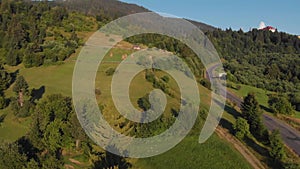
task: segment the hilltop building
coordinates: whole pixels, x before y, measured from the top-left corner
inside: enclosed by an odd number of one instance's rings
[[[261,22],[258,29],[261,30],[267,30],[273,32],[277,31],[275,30],[277,29],[271,26],[266,26],[264,22]]]

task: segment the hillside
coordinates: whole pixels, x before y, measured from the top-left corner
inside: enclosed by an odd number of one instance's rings
[[[103,16],[104,14],[109,16],[114,19],[119,17],[124,16],[131,14],[145,12],[151,12],[151,11],[141,6],[139,6],[135,4],[130,4],[123,2],[115,0],[65,0],[67,1],[59,2],[64,5],[67,9],[84,13],[85,14],[97,16]],[[214,27],[198,21],[194,21],[192,20],[186,19],[205,32],[208,31],[212,31],[216,29]]]
[[[130,90],[131,102],[139,110],[149,110],[149,92],[156,88],[161,89],[167,95],[168,105],[163,115],[152,123],[146,124],[137,124],[126,119],[118,113],[112,101],[111,94],[111,80],[118,64],[122,62],[124,56],[130,56],[134,51],[133,44],[142,44],[142,48],[151,47],[156,47],[175,53],[186,61],[197,79],[201,102],[198,121],[187,137],[173,149],[159,156],[145,159],[131,159],[119,157],[105,151],[88,138],[78,121],[72,103],[72,77],[76,59],[81,49],[87,45],[86,41],[97,29],[113,19],[133,13],[150,11],[142,7],[113,0],[71,0],[51,2],[36,2],[28,4],[22,1],[0,0],[0,15],[0,94],[0,163],[0,168],[25,168],[29,169],[46,168],[173,168],[221,168],[225,166],[229,168],[250,168],[249,164],[231,144],[214,134],[205,144],[198,144],[198,136],[206,117],[210,102],[210,83],[203,78],[204,67],[198,57],[185,45],[171,38],[152,34],[131,37],[120,43],[108,53],[99,67],[95,84],[95,92],[99,106],[105,118],[114,129],[129,136],[146,137],[161,133],[171,126],[179,112],[178,107],[181,101],[177,84],[169,75],[161,71],[150,69],[138,74],[131,83]],[[300,41],[297,37],[281,32],[272,32],[254,30],[249,32],[216,29],[211,26],[195,21],[190,21],[204,31],[213,43],[223,59],[230,83],[234,86],[239,83],[250,85],[270,90],[286,95],[295,107],[299,106],[300,73],[299,60]],[[268,166],[273,167],[269,162],[268,145],[263,145],[250,135],[249,139],[267,149],[262,153],[258,150],[254,150]],[[226,106],[227,116],[231,120],[228,124],[221,121],[222,125],[226,124],[231,129],[239,112],[230,106]],[[102,34],[101,38],[109,38],[114,41],[113,37]]]
[[[30,4],[20,1],[2,0],[0,8],[0,61],[1,80],[0,85],[0,157],[0,169],[23,168],[29,169],[50,168],[125,168],[133,167],[142,168],[161,168],[166,165],[172,168],[188,166],[185,164],[191,156],[195,158],[189,164],[188,168],[197,168],[201,163],[203,167],[219,168],[224,165],[234,168],[251,168],[247,161],[227,142],[214,135],[206,144],[198,144],[198,135],[203,124],[209,102],[210,91],[199,85],[199,89],[204,102],[201,106],[201,114],[193,131],[186,139],[173,150],[158,158],[136,160],[117,156],[105,151],[88,138],[78,121],[71,102],[72,76],[77,56],[86,41],[101,25],[105,24],[110,16],[104,12],[101,17],[92,15],[92,12],[87,11],[88,16],[82,13],[51,2],[35,2]],[[108,62],[101,66],[97,76],[105,82],[98,80],[95,92],[99,101],[99,106],[103,109],[103,113],[112,126],[131,135],[149,135],[162,132],[170,125],[176,115],[175,106],[181,102],[177,98],[168,97],[172,104],[168,106],[164,115],[154,123],[149,125],[138,125],[120,117],[112,104],[109,87],[112,76],[108,75],[107,70],[114,69],[118,64]],[[155,82],[148,82],[143,72],[137,76],[131,90],[134,99],[132,103],[139,106],[139,100],[145,96],[158,82],[178,95],[178,90],[175,82],[171,79],[163,81],[165,75],[158,72],[152,72]],[[125,43],[122,47],[113,49],[110,56],[105,59],[114,59],[118,62],[122,61],[122,55],[133,53],[132,44]],[[175,159],[178,163],[170,165]],[[146,85],[140,85],[141,81]],[[113,16],[122,15],[118,13]],[[142,90],[144,86],[147,90]]]
[[[131,14],[143,12],[149,12],[149,10],[143,7],[134,4],[130,4],[122,2],[115,0],[67,0],[59,3],[61,3],[68,9],[82,12],[85,14],[92,15],[96,16],[103,13],[108,14],[110,17],[115,18]]]

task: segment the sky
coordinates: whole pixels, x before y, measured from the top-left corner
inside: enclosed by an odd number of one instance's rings
[[[287,32],[291,34],[300,35],[300,0],[120,0],[124,2],[133,3],[142,6],[152,11],[165,13],[177,16],[183,18],[191,19],[211,25],[215,27],[224,29],[229,28],[236,30],[241,28],[245,31],[248,31],[252,28],[258,28],[260,22],[263,21],[268,26],[272,26],[276,28],[280,31]]]

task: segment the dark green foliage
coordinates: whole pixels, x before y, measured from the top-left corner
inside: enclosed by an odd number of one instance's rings
[[[41,149],[47,148],[51,152],[55,152],[63,147],[70,147],[75,146],[76,139],[82,141],[86,140],[85,134],[82,129],[72,108],[71,99],[67,97],[63,97],[62,95],[51,95],[38,104],[36,109],[33,115],[33,119],[32,130],[29,135],[30,140],[42,140],[41,142],[33,141],[33,145],[38,148]]]
[[[71,10],[74,10],[82,12],[86,14],[97,16],[97,20],[111,20],[111,18],[115,18],[123,16],[130,14],[142,12],[149,12],[148,10],[142,7],[132,4],[128,4],[117,1],[96,0],[90,0],[88,3],[84,1],[80,0],[72,0],[70,1],[66,1],[61,3],[66,7]]]
[[[200,84],[207,88],[207,89],[211,90],[211,84],[209,80],[207,79],[201,79]]]
[[[25,166],[26,162],[26,156],[23,154],[19,153],[19,145],[16,143],[9,143],[1,142],[0,145],[0,168],[3,169],[19,169]]]
[[[161,79],[165,82],[168,83],[170,79],[169,76],[165,76],[167,75],[163,76]]]
[[[94,28],[95,21],[88,21],[86,16],[84,16],[75,12],[71,14],[69,19],[69,13],[65,7],[52,5],[48,2],[41,2],[31,3],[20,0],[17,4],[12,1],[6,1],[5,3],[1,3],[0,18],[0,26],[3,28],[0,32],[0,52],[2,61],[9,65],[15,66],[23,62],[26,68],[43,65],[44,63],[51,64],[64,60],[74,53],[81,43],[75,31],[90,31]],[[16,4],[18,10],[12,11],[6,10],[4,6],[15,6]],[[66,34],[62,35],[61,31],[63,25],[67,33],[71,32],[70,35]],[[46,39],[46,34],[53,35]]]
[[[27,82],[23,76],[19,76],[17,79],[13,88],[13,91],[18,94],[20,93],[18,92],[24,92],[24,93],[28,91],[28,87],[29,87]]]
[[[131,134],[139,138],[146,138],[155,136],[160,134],[168,129],[174,123],[175,119],[175,118],[166,117],[163,115],[160,117],[153,122],[142,124],[144,123],[136,123],[134,124],[135,128],[135,130],[132,130]]]
[[[154,83],[156,79],[154,78],[156,78],[154,72],[149,70],[146,70],[145,78],[148,82],[153,83]]]
[[[112,168],[127,169],[131,167],[131,164],[126,161],[125,158],[119,156],[111,153],[107,151],[106,151],[104,155],[101,157],[100,158],[98,162],[97,160],[94,164],[93,169],[106,168]],[[114,152],[119,152],[119,150],[114,146],[110,146],[106,148],[108,149],[116,151]]]
[[[284,166],[281,166],[285,169],[299,169],[300,168],[300,164],[293,162],[289,162],[282,165]]]
[[[12,75],[6,72],[8,71],[4,70],[2,66],[0,66],[0,91],[2,91],[8,88],[12,81]]]
[[[29,97],[28,99],[29,93],[28,89],[29,87],[27,81],[25,80],[23,76],[19,76],[16,81],[13,87],[13,91],[16,93],[17,97],[15,98],[11,98],[10,106],[15,115],[16,116],[22,118],[30,116],[33,110],[35,105],[31,101]]]
[[[19,101],[16,99],[12,99],[10,104],[11,108],[14,113],[15,116],[20,118],[24,118],[30,116],[32,113],[34,108],[34,104],[27,100],[26,99],[23,103],[23,106],[20,106]]]
[[[105,72],[107,76],[111,76],[115,73],[115,69],[113,68],[108,68],[110,69],[106,70],[106,72]]]
[[[284,97],[283,96],[272,95],[268,97],[270,98],[269,99],[268,102],[269,106],[275,114],[281,114],[290,115],[294,115],[295,113],[293,108],[290,102]]]
[[[168,85],[163,81],[158,79],[155,79],[154,83],[153,81],[153,87],[159,89],[160,89],[164,92],[168,94],[169,94],[168,91]]]
[[[296,36],[290,35],[286,33],[278,32],[273,33],[269,31],[261,31],[255,29],[249,32],[235,31],[228,29],[224,31],[218,29],[210,32],[206,32],[206,34],[215,46],[220,56],[225,59],[224,68],[228,71],[228,80],[237,83],[237,82],[277,92],[289,92],[293,93],[300,90],[300,60],[299,56],[300,52],[300,39]]]
[[[275,163],[280,164],[286,157],[286,153],[284,147],[284,145],[281,138],[280,134],[278,130],[274,130],[270,135],[269,139],[270,143],[271,150],[270,151],[270,155],[273,159]]]
[[[239,117],[236,121],[236,122],[233,126],[233,127],[235,131],[235,135],[237,138],[242,140],[245,137],[249,136],[250,132],[249,130],[250,128],[248,123],[247,120]]]
[[[0,96],[0,109],[3,109],[7,107],[7,100],[4,96]]]
[[[39,165],[38,161],[37,163],[34,159],[32,159],[26,164],[25,169],[40,169]]]
[[[145,78],[148,82],[152,83],[152,85],[153,87],[161,90],[165,93],[172,97],[173,97],[173,93],[169,90],[169,87],[166,81],[170,81],[167,79],[170,77],[166,76],[165,76],[160,79],[157,76],[156,78],[155,71],[157,70],[146,70],[145,77]]]
[[[290,94],[290,98],[289,99],[291,102],[294,107],[295,105],[296,110],[299,111],[300,111],[300,92],[296,92],[298,93],[294,93]]]
[[[44,158],[43,156],[40,161],[41,161],[41,165],[43,169],[60,169],[64,167],[63,164],[63,163],[62,159],[59,159],[55,156],[51,154],[47,154]]]
[[[263,123],[261,118],[262,112],[256,99],[254,94],[250,93],[244,98],[244,99],[241,110],[242,110],[242,115],[244,119],[246,119],[250,126],[250,130],[253,135],[262,140],[265,141],[267,140],[267,131]]]
[[[148,94],[143,97],[138,99],[137,104],[138,102],[139,107],[145,111],[149,110],[151,107],[151,105],[149,101],[149,94]]]

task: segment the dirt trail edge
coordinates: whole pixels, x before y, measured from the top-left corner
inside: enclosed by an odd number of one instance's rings
[[[224,138],[224,139],[232,144],[236,150],[238,150],[243,156],[250,164],[254,169],[265,169],[265,167],[263,165],[250,150],[237,139],[232,135],[225,129],[220,126],[218,126],[216,130],[217,135],[222,138]]]

